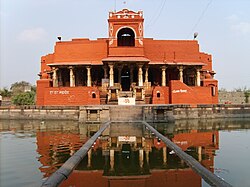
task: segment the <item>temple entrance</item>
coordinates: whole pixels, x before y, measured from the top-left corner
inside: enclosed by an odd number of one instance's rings
[[[121,81],[122,91],[130,91],[130,68],[129,70],[128,66],[124,66],[121,73]]]

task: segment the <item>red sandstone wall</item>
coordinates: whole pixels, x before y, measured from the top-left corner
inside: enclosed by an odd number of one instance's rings
[[[157,86],[153,89],[153,93],[152,104],[169,104],[169,87],[165,87]],[[157,93],[159,92],[160,93],[160,97],[157,97]]]
[[[203,68],[201,69],[206,70],[212,71],[212,56],[208,54],[204,53],[200,53],[200,58],[202,62],[206,64],[207,65],[203,66]]]
[[[196,40],[162,40],[144,39],[144,51],[145,57],[150,59],[152,61],[159,61],[163,62],[164,60],[164,55],[166,61],[172,61],[193,62],[199,62],[201,61],[199,57],[200,56],[199,51],[199,46]]]
[[[60,105],[67,106],[90,105],[99,105],[100,103],[100,97],[99,90],[95,87],[46,87],[44,88],[39,88],[39,96],[37,99],[37,105],[44,106],[56,106]],[[92,93],[96,93],[96,98],[92,98]]]
[[[89,64],[91,64],[91,61],[100,61],[100,63],[103,58],[107,57],[107,44],[106,40],[96,40],[92,41],[87,39],[73,39],[72,41],[58,42],[56,44],[55,48],[54,61],[57,62],[73,62],[86,61],[90,61]]]
[[[216,92],[215,96],[212,96],[211,88],[212,87],[208,85],[204,87],[200,87],[198,86],[194,87],[190,87],[178,80],[173,80],[171,81],[170,82],[170,92],[169,90],[170,98],[170,103],[175,104],[189,104],[193,105],[200,104],[217,104],[218,102],[218,88],[216,84],[215,87]],[[214,80],[213,79],[213,83],[215,83],[218,81]]]
[[[40,79],[42,80],[38,80],[37,83],[36,94],[37,92],[36,97],[36,105],[41,106],[45,105],[44,104],[44,98],[45,88],[49,87],[50,85],[50,80],[48,79]]]

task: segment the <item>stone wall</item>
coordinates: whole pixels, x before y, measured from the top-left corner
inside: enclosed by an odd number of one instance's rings
[[[226,91],[219,91],[219,103],[222,104],[242,104],[246,103],[245,98],[246,100],[244,92],[238,92],[234,91],[230,92]]]
[[[78,120],[79,118],[79,107],[50,107],[46,107],[30,106],[14,107],[10,106],[12,107],[0,107],[0,119],[15,119],[19,120],[22,119],[26,119],[37,120],[35,119],[42,120]]]
[[[228,105],[222,104],[220,105],[199,105],[196,107],[192,107],[189,105],[147,105],[125,106],[100,105],[96,106],[68,107],[57,106],[49,107],[26,106],[20,107],[0,107],[0,119],[35,119],[44,120],[48,119],[57,120],[73,120],[82,122],[87,123],[98,123],[108,121],[139,121],[144,120],[148,122],[170,122],[175,120],[188,119],[199,119],[226,118],[250,118],[250,104],[240,105]]]

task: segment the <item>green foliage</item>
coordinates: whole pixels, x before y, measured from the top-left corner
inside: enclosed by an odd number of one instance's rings
[[[12,93],[13,92],[9,91],[6,87],[0,90],[0,95],[1,93],[2,97],[11,97]]]
[[[16,105],[34,105],[35,103],[35,92],[33,91],[29,92],[26,92],[18,94],[14,96],[13,95],[12,102]]]
[[[249,103],[250,91],[250,90],[245,90],[247,91],[244,91],[245,98],[245,102],[248,103]]]
[[[21,82],[16,82],[11,85],[10,90],[12,91],[13,95],[14,96],[27,91],[31,91],[31,89],[32,85],[29,83],[25,81],[19,81]]]

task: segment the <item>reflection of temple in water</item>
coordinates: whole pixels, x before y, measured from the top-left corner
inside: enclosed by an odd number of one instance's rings
[[[88,186],[125,186],[129,185],[144,186],[154,186],[155,184],[164,186],[169,185],[181,186],[189,184],[193,186],[201,186],[201,178],[195,173],[181,160],[159,139],[141,124],[129,124],[117,123],[111,125],[94,144],[88,154],[82,161],[66,181],[61,186],[67,186],[71,185],[80,186],[88,184]],[[54,172],[61,165],[77,150],[99,129],[99,125],[89,124],[81,124],[70,131],[59,130],[46,132],[42,131],[37,132],[37,140],[38,152],[41,156],[39,160],[43,166],[39,169],[47,176]],[[153,126],[160,132],[169,138],[176,144],[189,154],[195,158],[208,169],[212,170],[214,163],[214,152],[218,149],[219,135],[218,130],[207,130],[203,128],[190,128],[189,126],[180,124],[157,124]]]

